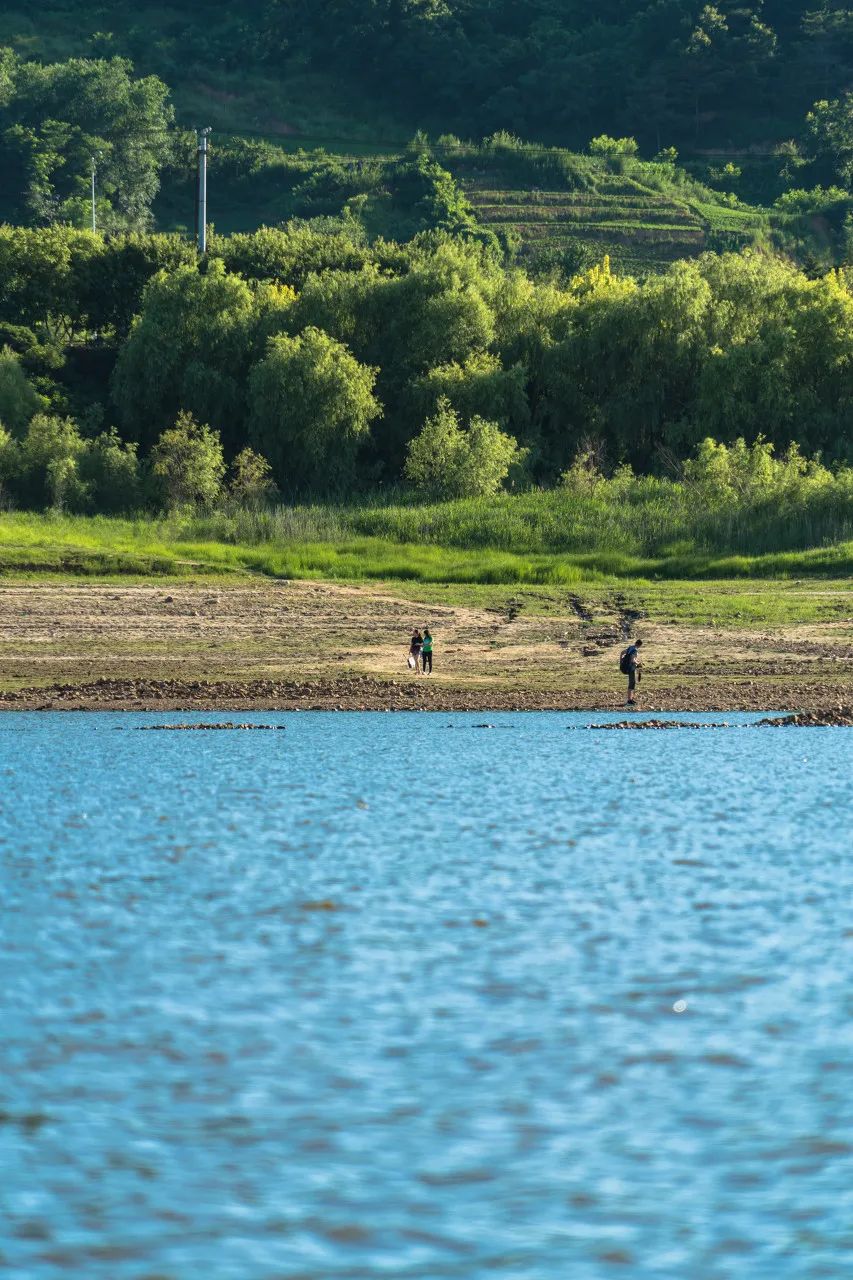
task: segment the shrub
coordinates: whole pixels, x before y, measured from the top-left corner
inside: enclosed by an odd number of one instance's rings
[[[151,469],[166,505],[170,507],[213,503],[219,495],[226,470],[220,436],[208,427],[197,423],[191,414],[182,411],[178,416],[174,427],[163,432],[151,452]]]
[[[0,422],[15,435],[22,435],[29,421],[42,405],[41,399],[30,384],[14,351],[6,345],[0,352]]]
[[[584,442],[577,452],[570,467],[560,477],[562,487],[574,495],[585,496],[594,494],[606,481],[601,469],[601,446],[591,442]]]
[[[88,492],[78,470],[79,458],[85,447],[75,423],[70,419],[37,413],[30,422],[18,453],[18,468],[14,483],[24,505],[37,508],[52,506],[61,509],[82,510],[87,506]]]
[[[0,424],[0,506],[5,505],[9,497],[10,488],[19,469],[19,446],[9,433]]]
[[[729,446],[708,438],[698,445],[694,456],[684,464],[685,482],[701,495],[702,502],[708,505],[755,505],[771,502],[778,507],[785,499],[802,501],[833,484],[833,474],[816,459],[805,459],[796,444],[791,445],[781,457],[775,457],[773,444],[759,437],[750,445],[741,437]]]
[[[261,455],[247,447],[239,453],[232,463],[229,495],[239,505],[255,509],[274,499],[278,492],[269,462]]]
[[[79,468],[81,479],[90,495],[94,507],[98,512],[113,513],[133,511],[141,505],[142,499],[141,477],[136,444],[123,442],[114,429],[86,442],[79,460]]]
[[[75,511],[83,510],[88,504],[89,494],[79,472],[79,465],[77,457],[61,456],[52,459],[47,465],[45,475],[45,485],[51,508],[57,511],[69,509]]]
[[[406,479],[417,488],[443,497],[470,497],[497,493],[513,464],[522,461],[522,452],[514,439],[501,431],[497,423],[475,416],[466,431],[461,427],[458,416],[446,398],[442,396],[434,415],[427,420],[419,435],[410,442],[404,472]]]
[[[605,134],[592,138],[589,145],[589,151],[591,155],[608,159],[619,158],[631,158],[637,156],[639,148],[638,144],[633,137],[615,138]]]
[[[838,206],[848,206],[853,198],[849,192],[840,187],[832,185],[825,188],[819,185],[811,189],[792,188],[780,195],[775,202],[776,208],[788,212],[812,214],[826,212]]]

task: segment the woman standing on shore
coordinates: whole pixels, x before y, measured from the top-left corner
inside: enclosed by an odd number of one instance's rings
[[[425,675],[428,669],[430,674],[432,671],[433,640],[429,628],[425,626],[423,633],[422,648],[422,670]]]

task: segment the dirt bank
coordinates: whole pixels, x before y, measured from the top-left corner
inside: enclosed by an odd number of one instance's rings
[[[756,621],[727,628],[710,617],[706,626],[685,615],[683,584],[653,610],[636,607],[617,593],[546,590],[471,592],[475,605],[451,603],[441,586],[425,601],[408,599],[404,587],[260,582],[237,586],[14,583],[0,586],[0,708],[118,709],[375,709],[392,710],[605,709],[620,706],[625,695],[617,657],[629,634],[644,638],[645,677],[639,694],[641,710],[830,711],[851,703],[853,683],[853,599],[848,587],[829,593],[824,616],[804,607],[808,621],[769,625],[755,604]],[[407,637],[413,626],[429,623],[436,637],[435,674],[412,676],[405,667]]]

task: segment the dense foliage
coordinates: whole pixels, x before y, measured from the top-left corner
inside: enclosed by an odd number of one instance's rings
[[[608,0],[594,9],[573,0],[373,0],[372,4],[247,0],[239,14],[202,3],[207,22],[196,57],[210,68],[250,64],[280,75],[295,59],[364,81],[415,119],[487,135],[480,143],[418,132],[403,154],[341,157],[320,150],[289,152],[263,139],[221,139],[216,178],[256,227],[261,206],[271,208],[270,226],[212,235],[202,260],[187,235],[152,233],[152,202],[172,200],[193,169],[193,135],[176,127],[166,85],[189,14],[176,4],[153,50],[138,39],[155,10],[140,0],[134,26],[124,5],[114,6],[115,31],[93,35],[88,57],[35,61],[0,47],[0,210],[9,222],[0,226],[0,482],[5,501],[98,512],[217,502],[225,490],[254,509],[274,495],[348,495],[407,485],[428,494],[462,496],[524,490],[627,465],[647,476],[677,475],[709,435],[725,446],[761,435],[787,457],[795,444],[835,465],[853,459],[853,274],[843,266],[853,246],[853,100],[845,74],[853,39],[849,11],[776,0],[704,5],[692,0]],[[772,210],[748,207],[735,192],[744,174],[731,159],[707,157],[691,175],[668,145],[643,162],[638,143],[727,141],[748,115],[755,130],[789,123],[770,109],[782,96],[796,137],[773,156]],[[612,265],[605,246],[625,239],[627,223],[658,255],[648,269]],[[572,138],[581,129],[585,155],[519,141],[517,131]],[[98,232],[87,229],[93,156]]]
[[[421,233],[407,244],[352,242],[342,230],[305,224],[214,241],[214,253],[200,262],[180,239],[139,233],[108,236],[61,227],[0,229],[0,412],[11,450],[41,461],[23,469],[6,466],[6,491],[19,502],[93,509],[138,501],[141,483],[116,485],[123,498],[105,498],[93,465],[131,468],[130,455],[162,459],[164,432],[206,428],[224,452],[215,484],[151,483],[144,492],[163,501],[208,500],[221,483],[220,470],[249,447],[269,465],[282,493],[345,493],[398,483],[408,460],[408,478],[439,493],[471,493],[555,482],[580,452],[593,454],[606,471],[625,461],[644,473],[672,473],[709,433],[724,444],[762,434],[781,451],[795,444],[834,461],[853,460],[853,293],[844,271],[810,279],[786,261],[755,253],[704,256],[643,281],[614,273],[606,260],[562,286],[507,268],[489,247],[439,232]],[[147,474],[165,476],[158,463]]]
[[[173,116],[166,85],[155,76],[135,78],[131,63],[124,59],[75,59],[47,65],[17,58],[11,50],[0,48],[0,164],[13,216],[42,222],[63,221],[79,222],[90,215],[90,182],[93,163],[97,170],[96,215],[106,227],[140,228],[149,224],[151,204],[159,189],[160,170],[172,151],[170,132]]]
[[[433,138],[418,129],[408,147],[379,155],[339,155],[319,147],[294,152],[267,138],[235,136],[217,129],[210,155],[214,218],[220,230],[235,231],[302,218],[324,218],[339,226],[353,243],[369,244],[378,239],[407,240],[423,230],[442,230],[518,257],[531,271],[572,273],[606,251],[631,269],[644,272],[699,252],[773,243],[814,273],[845,260],[853,240],[853,206],[848,189],[853,168],[853,97],[841,85],[835,97],[806,96],[787,142],[772,141],[772,155],[725,161],[708,156],[678,164],[676,148],[663,147],[652,161],[640,159],[636,136],[600,133],[590,120],[585,155],[518,139],[525,113],[514,113],[513,129],[495,129],[480,142],[462,141],[443,127],[457,117],[432,110]],[[155,75],[140,76],[127,58],[75,57],[59,62],[29,60],[0,45],[0,219],[37,225],[97,226],[112,232],[162,226],[190,231],[194,216],[195,139],[192,131],[176,127],[167,84]],[[629,127],[643,137],[646,155],[656,146],[641,115]],[[492,125],[506,122],[503,112],[490,110],[481,116]],[[94,42],[97,49],[119,47],[102,32]],[[480,27],[475,38],[488,44],[488,28]],[[268,72],[289,75],[287,61]]]
[[[246,0],[236,8],[211,0],[120,0],[106,8],[93,8],[90,0],[42,0],[38,24],[30,26],[23,11],[12,15],[0,30],[26,47],[55,48],[45,33],[64,32],[65,47],[76,52],[118,52],[173,83],[186,79],[210,83],[238,72],[242,79],[297,76],[307,67],[341,77],[414,123],[476,137],[501,129],[576,146],[596,133],[640,136],[644,148],[666,144],[710,146],[777,141],[795,133],[814,102],[839,100],[849,86],[853,51],[853,13],[839,0],[574,0],[317,0]]]
[[[285,55],[307,54],[321,65],[331,64],[357,74],[424,118],[438,116],[452,127],[476,134],[503,127],[534,136],[580,140],[595,131],[636,135],[638,120],[647,141],[694,141],[704,145],[755,136],[757,127],[778,138],[780,102],[801,116],[815,99],[832,98],[847,86],[853,43],[853,16],[848,8],[804,0],[600,0],[594,6],[583,0],[383,0],[324,0],[307,7],[298,0],[278,0],[265,8],[272,44]]]

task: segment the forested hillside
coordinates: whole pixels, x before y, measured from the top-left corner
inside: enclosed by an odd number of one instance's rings
[[[483,0],[249,1],[242,6],[121,4],[97,9],[69,0],[0,19],[0,372],[0,498],[22,505],[105,511],[215,500],[229,467],[232,495],[251,503],[278,493],[347,494],[406,484],[420,494],[470,494],[548,484],[618,469],[678,473],[709,436],[728,445],[762,436],[791,457],[791,474],[809,471],[795,446],[839,465],[853,459],[853,198],[853,98],[850,88],[851,11],[789,3],[705,6],[684,0],[498,3]],[[200,259],[193,242],[196,135],[190,126],[211,122],[210,244]]]
[[[377,120],[387,126],[390,110],[402,121],[404,135],[415,125],[475,138],[502,129],[575,148],[597,133],[635,135],[646,150],[666,145],[701,148],[772,144],[796,134],[813,102],[836,98],[851,86],[853,12],[835,0],[602,0],[376,0],[246,0],[240,5],[140,1],[98,6],[87,0],[45,0],[35,12],[22,7],[0,16],[0,39],[24,54],[44,58],[113,53],[129,56],[144,71],[155,72],[174,86],[180,108],[197,104],[206,85],[212,102],[224,92],[247,103],[257,82],[302,76],[308,70],[334,77],[377,105]],[[270,113],[266,125],[275,132],[291,123]],[[323,103],[303,106],[322,120]]]

